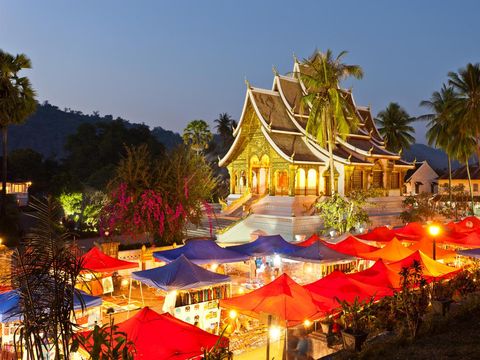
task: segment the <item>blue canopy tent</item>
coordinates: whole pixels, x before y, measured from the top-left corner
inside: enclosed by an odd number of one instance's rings
[[[187,241],[184,246],[170,250],[160,251],[153,253],[154,258],[161,261],[170,262],[183,255],[192,262],[198,265],[209,264],[214,264],[212,263],[220,264],[245,261],[249,259],[249,257],[243,254],[218,246],[213,240],[207,239],[192,239]]]
[[[474,249],[459,250],[455,251],[460,255],[480,259],[480,248],[472,248]]]
[[[149,286],[157,288],[165,291],[180,290],[184,290],[208,286],[221,283],[230,282],[229,276],[216,273],[205,269],[195,264],[182,254],[182,255],[175,260],[164,266],[142,271],[137,271],[132,273],[132,278],[141,282]]]
[[[0,294],[0,323],[10,322],[17,321],[21,320],[21,312],[19,307],[20,297],[19,293],[15,289],[7,292]],[[82,291],[80,291],[75,293],[74,298],[74,310],[82,310],[82,303],[84,308],[89,308],[102,305],[102,300],[100,297],[89,295]]]
[[[326,264],[345,262],[350,262],[355,260],[356,258],[336,251],[323,244],[321,242],[317,242],[307,247],[303,247],[296,251],[282,256],[288,259],[299,261]]]
[[[283,239],[282,235],[269,235],[267,236],[259,236],[255,241],[245,244],[234,246],[227,247],[228,249],[243,254],[253,257],[253,256],[257,257],[268,256],[276,254],[283,255],[292,253],[302,248],[298,246],[290,243]]]

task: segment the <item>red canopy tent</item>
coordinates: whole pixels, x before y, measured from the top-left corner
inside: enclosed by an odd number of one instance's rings
[[[410,223],[409,223],[405,226],[394,230],[396,237],[401,240],[418,240],[427,235],[426,229],[423,226],[423,225],[417,222],[412,222]]]
[[[168,313],[160,314],[146,307],[141,310],[133,317],[123,322],[119,323],[117,331],[122,332],[126,335],[127,340],[133,342],[135,346],[135,354],[134,359],[150,360],[159,360],[163,359],[176,360],[182,360],[202,356],[204,348],[209,349],[215,345],[219,337],[202,330],[195,326],[187,323],[175,318]],[[227,339],[223,339],[222,345],[226,346]]]
[[[294,244],[300,246],[304,247],[307,247],[313,244],[318,241],[321,241],[322,239],[316,233],[312,235],[307,239],[301,242],[297,243]]]
[[[380,242],[388,242],[392,240],[395,236],[395,232],[389,228],[385,226],[380,226],[382,227],[377,227],[373,229],[369,232],[365,234],[361,234],[356,236],[358,238],[364,240]]]
[[[415,260],[419,262],[422,268],[422,272],[423,276],[427,279],[436,279],[449,278],[457,273],[462,270],[445,265],[432,259],[422,252],[421,251],[417,251],[409,256],[401,260],[387,265],[388,268],[399,273],[403,268],[410,267]]]
[[[377,286],[351,278],[347,275],[339,271],[335,271],[327,276],[313,283],[305,285],[304,288],[311,292],[314,300],[323,308],[327,308],[331,311],[339,308],[340,304],[336,299],[352,302],[357,298],[360,300],[364,300],[372,298],[379,299],[385,296],[389,296],[393,294],[393,290],[390,288],[382,286]]]
[[[381,260],[377,260],[373,266],[365,270],[347,275],[350,278],[356,280],[360,282],[369,284],[374,286],[390,288],[394,288],[395,289],[400,287],[400,276],[398,272],[391,269]]]
[[[90,271],[102,273],[107,273],[116,271],[120,270],[136,268],[138,267],[138,263],[125,261],[114,258],[105,254],[96,247],[94,247],[86,253],[81,257],[83,261],[83,268]]]
[[[371,252],[379,249],[374,246],[369,245],[359,240],[353,236],[349,236],[344,240],[335,244],[324,241],[323,242],[325,245],[334,250],[341,253],[353,256],[357,256],[361,253]]]
[[[469,216],[460,221],[456,223],[452,222],[446,225],[454,232],[461,233],[467,233],[480,229],[480,219],[479,219],[475,216]]]
[[[480,230],[476,230],[466,234],[464,232],[463,235],[458,237],[454,236],[447,237],[443,237],[439,239],[442,242],[466,248],[473,248],[480,247]]]
[[[394,238],[384,247],[380,249],[376,250],[372,252],[358,254],[358,256],[365,259],[374,260],[382,259],[388,263],[397,261],[402,259],[412,254],[413,251],[402,245],[400,241]]]
[[[304,288],[293,280],[286,274],[282,274],[277,279],[266,285],[247,294],[227,299],[220,300],[220,307],[235,309],[250,316],[255,317],[261,314],[267,314],[275,316],[281,320],[287,322],[288,326],[293,326],[303,322],[308,319],[313,320],[322,316],[322,310],[315,304],[309,291]]]

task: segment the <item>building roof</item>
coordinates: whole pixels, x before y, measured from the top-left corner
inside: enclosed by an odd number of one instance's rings
[[[452,172],[452,179],[459,180],[467,180],[468,178],[467,170],[466,166],[462,166]],[[477,165],[470,165],[469,168],[471,180],[480,180],[480,167]],[[449,176],[447,171],[446,173],[440,176],[439,180],[449,179]]]
[[[237,128],[234,132],[235,140],[227,154],[220,160],[219,165],[224,166],[234,159],[234,154],[243,148],[245,140],[248,140],[248,130],[242,134],[241,129],[245,122],[249,123],[250,120],[245,120],[252,109],[260,121],[262,131],[272,147],[285,159],[290,162],[300,162],[316,164],[323,163],[328,159],[328,151],[320,146],[314,137],[307,133],[306,128],[309,111],[308,106],[301,101],[307,90],[300,76],[300,72],[308,73],[309,68],[295,61],[293,72],[291,76],[282,76],[275,73],[272,90],[263,89],[252,87],[247,83],[247,92],[241,117]],[[400,156],[385,149],[383,140],[375,124],[369,107],[360,107],[356,105],[353,95],[350,90],[341,90],[345,98],[355,109],[360,122],[358,128],[351,134],[346,134],[346,140],[337,137],[336,146],[334,152],[335,160],[345,164],[373,166],[375,158],[387,158],[395,161],[394,165],[408,167],[410,164],[400,160]],[[242,137],[245,139],[240,141],[238,137]]]

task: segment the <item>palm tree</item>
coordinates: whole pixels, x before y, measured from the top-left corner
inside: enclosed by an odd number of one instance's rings
[[[301,106],[301,113],[306,105],[310,110],[306,128],[307,133],[316,138],[319,145],[323,147],[328,146],[329,155],[330,183],[331,193],[335,193],[334,178],[334,167],[333,150],[335,146],[337,136],[344,138],[358,126],[359,120],[353,105],[348,99],[348,93],[340,88],[340,81],[352,76],[358,79],[363,78],[363,72],[360,66],[342,64],[342,58],[348,53],[344,51],[334,58],[331,50],[327,50],[325,54],[317,50],[309,58],[303,60],[301,65],[306,68],[306,71],[301,71],[299,75],[307,90],[307,94],[302,97]]]
[[[414,143],[415,139],[412,134],[415,132],[414,128],[410,125],[415,119],[409,116],[409,114],[397,103],[392,102],[384,110],[379,112],[375,120],[379,127],[379,131],[385,140],[387,149],[393,152],[398,152],[401,150],[410,148],[410,145]]]
[[[228,113],[221,113],[217,119],[215,120],[217,133],[222,137],[223,145],[225,147],[230,146],[232,143],[234,138],[233,135],[233,131],[235,130],[236,122],[231,117]]]
[[[457,120],[453,126],[452,124],[452,131],[454,135],[455,133],[455,138],[450,141],[447,147],[447,153],[451,154],[453,158],[465,164],[467,173],[470,194],[471,202],[471,209],[474,214],[474,204],[473,189],[471,179],[469,161],[470,157],[474,154],[477,144],[476,138],[473,135],[461,130],[465,125],[462,122]]]
[[[23,54],[19,54],[15,56],[0,50],[0,129],[2,134],[3,150],[2,154],[3,158],[2,177],[2,193],[0,217],[4,217],[6,213],[6,193],[7,171],[7,163],[8,149],[7,145],[8,125],[23,123],[29,115],[35,111],[36,104],[35,99],[35,93],[28,78],[19,76],[20,71],[31,68],[31,63],[29,58]]]
[[[428,121],[427,126],[428,129],[426,135],[429,145],[434,146],[443,150],[447,153],[448,162],[449,184],[449,196],[450,204],[452,201],[452,189],[451,156],[447,149],[453,135],[452,132],[452,123],[455,117],[453,113],[454,109],[454,104],[458,100],[453,88],[454,87],[443,85],[440,91],[435,91],[429,100],[421,101],[420,106],[430,109],[432,113],[423,115],[416,118],[419,120],[424,120]]]
[[[466,67],[459,70],[458,73],[453,72],[449,72],[449,84],[453,86],[459,97],[459,101],[457,103],[457,109],[460,113],[460,116],[464,125],[460,130],[465,131],[472,132],[475,138],[476,144],[476,150],[479,163],[480,163],[480,64],[473,64],[469,63]]]
[[[185,143],[191,146],[191,148],[199,154],[202,151],[208,147],[208,143],[212,140],[212,133],[210,132],[209,125],[203,120],[192,120],[187,126],[184,130],[183,135],[183,139]]]

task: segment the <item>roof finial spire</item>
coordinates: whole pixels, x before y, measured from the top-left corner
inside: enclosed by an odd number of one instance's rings
[[[245,75],[245,80],[244,80],[247,87],[249,90],[251,87],[251,86],[247,78],[246,77]]]
[[[292,52],[293,58],[295,63],[298,63],[298,59],[294,51],[293,54]]]
[[[275,65],[272,65],[272,69],[274,76],[279,76],[279,73]]]

